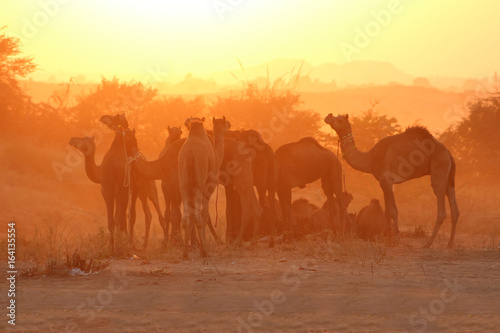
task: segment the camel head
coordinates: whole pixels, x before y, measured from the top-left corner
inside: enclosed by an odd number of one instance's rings
[[[343,136],[349,133],[351,133],[351,125],[349,121],[349,117],[348,114],[342,115],[338,115],[337,117],[333,116],[330,112],[324,119],[325,123],[329,124],[334,131],[340,136]]]
[[[95,141],[94,137],[72,137],[69,142],[69,145],[74,147],[81,151],[82,152],[84,156],[89,156],[95,153],[95,147],[96,149]]]
[[[230,122],[226,120],[225,116],[224,115],[222,119],[217,119],[213,116],[213,131],[214,137],[223,137],[227,131],[231,128],[231,126]]]
[[[170,141],[173,142],[179,140],[182,134],[181,126],[177,127],[172,127],[168,126],[168,130]]]
[[[258,131],[251,129],[249,130],[242,130],[240,133],[239,140],[243,141],[244,142],[250,147],[252,147],[259,151],[263,150],[266,144],[261,135]]]
[[[188,130],[191,130],[191,125],[195,123],[199,123],[203,124],[205,120],[205,117],[201,118],[194,117],[190,116],[192,117],[187,118],[184,124]]]
[[[108,115],[104,115],[100,118],[100,122],[104,124],[114,131],[118,130],[119,128],[128,129],[129,125],[127,120],[125,116],[125,114],[117,114],[114,116]]]

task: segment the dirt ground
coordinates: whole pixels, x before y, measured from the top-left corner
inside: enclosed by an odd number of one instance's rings
[[[182,260],[172,256],[164,260],[125,259],[113,260],[108,268],[96,275],[69,277],[18,277],[16,301],[17,307],[15,332],[319,332],[500,332],[500,251],[492,246],[488,248],[458,246],[453,250],[445,250],[446,238],[436,239],[433,249],[422,249],[423,240],[403,238],[399,247],[392,248],[356,241],[340,244],[319,239],[289,244],[279,244],[271,250],[263,244],[230,251],[224,246],[212,246],[209,259],[200,259],[198,251],[192,250],[190,260]],[[15,331],[3,318],[0,330]],[[2,278],[1,289],[7,290],[6,280]],[[31,263],[19,263],[19,267],[27,267]],[[5,311],[5,298],[2,297],[2,307]],[[0,269],[6,271],[6,264],[2,263]]]

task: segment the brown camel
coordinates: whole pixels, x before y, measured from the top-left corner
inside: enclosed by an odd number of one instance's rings
[[[194,225],[196,225],[200,243],[200,253],[202,257],[207,257],[205,231],[205,226],[208,222],[209,216],[209,200],[215,188],[212,184],[217,184],[217,179],[216,158],[214,148],[203,126],[205,118],[199,119],[190,118],[186,123],[189,130],[189,134],[179,153],[178,165],[179,171],[179,183],[183,204],[183,211],[182,223],[184,230],[184,251],[183,256],[187,259],[189,251],[189,239]]]
[[[181,139],[182,131],[183,130],[179,127],[171,127],[169,125],[167,129],[169,134],[165,142],[165,145],[162,151],[160,152],[159,157],[160,158],[164,155],[165,155],[167,149],[173,145],[173,143]]]
[[[312,222],[311,218],[314,211],[320,208],[319,207],[311,203],[305,198],[300,198],[292,201],[292,221],[294,229],[299,236],[303,236],[310,233],[312,230]]]
[[[329,212],[328,201],[326,201],[321,208],[315,210],[310,218],[313,232],[318,232],[322,230],[328,229],[330,225],[328,221]],[[334,228],[334,232],[341,232],[341,223],[338,210],[338,202],[334,207],[335,211]],[[345,191],[342,193],[343,199],[343,204],[346,212],[350,202],[354,199],[351,193]],[[346,232],[352,231],[354,226],[355,220],[351,213],[347,215]],[[336,197],[334,200],[336,201]]]
[[[131,131],[121,129],[119,134],[116,135],[109,149],[106,153],[101,164],[101,192],[106,203],[108,227],[110,234],[110,242],[111,248],[114,252],[114,240],[115,226],[123,234],[127,234],[127,225],[126,212],[128,203],[129,187],[124,185],[125,177],[125,168],[127,157],[124,148],[124,135],[120,134],[126,131]]]
[[[147,179],[139,175],[132,169],[131,177],[132,193],[131,200],[129,226],[130,232],[130,239],[133,244],[134,237],[134,228],[136,217],[136,203],[138,195],[141,201],[145,215],[146,221],[146,228],[145,241],[144,245],[147,246],[148,242],[152,216],[149,207],[147,200],[148,196],[152,203],[157,213],[160,224],[164,232],[164,240],[166,240],[168,236],[168,231],[164,216],[161,212],[159,204],[158,193],[155,180]],[[124,113],[115,115],[116,116],[106,115],[101,116],[100,121],[111,129],[117,133],[122,129],[129,130],[129,125]],[[142,155],[145,160],[146,158]]]
[[[393,191],[393,184],[399,184],[411,179],[417,178],[427,175],[431,175],[431,185],[437,198],[438,213],[434,230],[425,247],[430,247],[441,225],[446,217],[445,196],[447,196],[450,205],[452,225],[448,248],[452,248],[459,215],[459,211],[455,195],[455,176],[456,166],[453,157],[447,148],[430,134],[428,130],[422,127],[410,127],[403,133],[387,137],[381,140],[371,149],[367,152],[361,152],[355,146],[350,123],[347,115],[339,115],[335,117],[330,113],[324,120],[336,131],[339,138],[343,155],[349,165],[355,169],[367,173],[371,173],[379,182],[384,194],[385,214],[387,220],[386,229],[394,232],[399,239],[398,213]],[[391,220],[394,222],[391,229]]]
[[[160,224],[163,229],[165,223],[159,207],[158,195],[154,181],[147,181],[135,175],[132,178],[132,191],[130,212],[129,231],[130,239],[133,244],[133,232],[136,216],[136,202],[139,197],[144,211],[146,228],[144,246],[147,246],[149,237],[149,233],[152,217],[147,200],[149,198],[152,202],[158,214]],[[96,148],[94,138],[92,137],[85,137],[81,138],[77,137],[72,137],[69,144],[82,152],[85,158],[85,167],[86,173],[90,180],[101,185],[102,181],[101,166],[95,164],[95,152]]]
[[[234,240],[234,244],[240,244],[245,232],[246,228],[253,223],[253,230],[251,238],[252,242],[255,243],[259,223],[262,216],[262,208],[255,194],[254,187],[252,156],[250,149],[245,142],[224,137],[224,140],[216,139],[221,137],[220,133],[230,128],[228,122],[224,119],[214,119],[214,142],[221,141],[217,146],[223,147],[223,157],[220,169],[220,182],[224,185],[226,193],[226,218],[227,222],[226,235],[226,240]]]
[[[372,199],[369,205],[362,208],[359,213],[356,220],[357,228],[357,233],[360,238],[364,240],[375,240],[379,237],[382,237],[385,231],[386,225],[386,219],[382,208],[380,202],[376,199]]]
[[[279,160],[279,171],[277,192],[282,210],[282,214],[286,228],[292,228],[291,189],[295,187],[304,188],[306,184],[321,179],[323,191],[329,203],[329,224],[332,230],[334,229],[334,205],[333,194],[335,194],[340,205],[340,217],[342,222],[346,214],[342,200],[342,168],[340,163],[334,153],[320,145],[315,139],[309,137],[305,137],[296,142],[290,143],[283,145],[276,150],[276,154]]]
[[[269,216],[269,222],[271,230],[271,237],[269,245],[273,247],[273,238],[276,232],[276,226],[277,220],[275,202],[275,196],[278,182],[279,164],[278,157],[270,146],[262,138],[261,134],[254,130],[241,130],[239,140],[245,142],[248,148],[247,149],[251,156],[254,184],[257,190],[260,205],[264,211],[266,216]]]
[[[163,161],[170,165],[170,171],[165,176],[167,177],[162,177],[161,186],[164,197],[166,207],[165,212],[166,230],[168,231],[171,223],[172,227],[171,235],[173,241],[178,242],[181,240],[180,226],[181,220],[181,210],[180,212],[181,197],[178,182],[178,154],[181,148],[184,143],[185,139],[181,140],[182,130],[180,127],[172,127],[168,126],[168,132],[169,134],[166,140],[165,145],[158,158],[160,159],[165,156],[171,147],[173,147],[168,154],[169,156]]]

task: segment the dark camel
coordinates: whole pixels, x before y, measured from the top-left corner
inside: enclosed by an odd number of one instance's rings
[[[145,216],[145,222],[146,228],[144,246],[147,246],[149,237],[149,233],[152,217],[147,200],[149,198],[152,202],[158,214],[160,225],[163,227],[165,223],[159,207],[158,193],[154,182],[144,180],[139,177],[133,177],[132,182],[132,191],[130,212],[129,231],[130,239],[133,244],[133,229],[136,217],[136,202],[138,197],[141,202]],[[101,166],[95,164],[95,142],[93,137],[72,137],[69,144],[82,152],[85,158],[85,169],[88,177],[93,183],[101,184],[102,182]]]
[[[160,224],[164,232],[164,240],[166,240],[168,236],[168,231],[167,226],[159,205],[158,193],[155,180],[149,180],[132,171],[131,176],[131,186],[132,186],[129,227],[130,240],[132,244],[134,240],[134,227],[136,219],[136,206],[137,196],[141,201],[145,216],[146,225],[145,236],[145,241],[144,246],[146,247],[148,243],[152,217],[147,200],[148,196],[152,203],[157,213]],[[108,115],[103,115],[99,120],[117,133],[118,133],[122,130],[129,130],[129,124],[124,114],[118,114],[114,116]]]
[[[364,240],[375,240],[379,237],[382,237],[384,233],[386,225],[386,219],[383,210],[378,199],[372,199],[369,205],[362,208],[359,213],[356,220],[357,228],[357,233],[360,238]]]
[[[323,191],[329,203],[329,224],[332,230],[334,230],[334,193],[340,205],[340,217],[344,224],[344,216],[346,216],[342,195],[342,168],[340,163],[334,153],[323,147],[314,139],[306,137],[296,142],[290,143],[283,145],[276,150],[276,154],[279,160],[279,171],[277,191],[282,210],[282,214],[285,224],[285,228],[293,230],[292,222],[291,195],[291,189],[295,187],[304,188],[306,184],[321,179]]]
[[[396,235],[399,240],[398,213],[393,191],[393,184],[397,184],[427,175],[431,175],[431,185],[437,200],[438,212],[435,226],[432,234],[425,247],[430,247],[441,225],[446,217],[445,196],[447,196],[450,205],[452,225],[448,248],[452,248],[459,215],[459,211],[455,195],[455,173],[456,169],[455,162],[451,154],[445,146],[439,142],[424,127],[410,127],[403,133],[387,137],[381,140],[371,149],[367,152],[360,152],[355,145],[350,123],[347,115],[334,116],[330,114],[324,119],[336,132],[339,138],[343,155],[349,165],[355,169],[367,173],[371,173],[378,180],[384,194],[386,223],[386,231]]]
[[[330,225],[328,221],[329,212],[329,208],[328,201],[325,201],[322,207],[315,210],[312,214],[310,218],[313,232],[318,232],[329,228]],[[334,206],[335,211],[334,228],[334,232],[341,232],[341,222],[338,209],[339,206],[338,203]],[[352,214],[348,213],[346,219],[347,220],[346,227],[346,231],[348,232],[357,230],[354,228],[355,218]],[[343,199],[343,203],[345,211],[346,211],[353,198],[352,194],[346,191],[342,192]],[[334,200],[336,201],[336,197]]]
[[[226,240],[234,240],[235,245],[240,244],[247,226],[253,221],[253,230],[251,238],[252,242],[256,243],[256,237],[259,224],[262,214],[262,209],[255,194],[254,187],[253,169],[251,147],[248,147],[245,142],[224,137],[221,141],[222,135],[218,134],[230,128],[229,122],[224,119],[214,119],[214,141],[220,143],[215,145],[219,147],[223,146],[223,158],[220,169],[220,182],[225,187],[226,195],[226,217],[227,223],[226,236]]]

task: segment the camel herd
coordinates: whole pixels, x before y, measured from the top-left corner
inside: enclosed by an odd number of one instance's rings
[[[168,127],[169,135],[157,160],[147,161],[141,152],[135,135],[124,115],[103,115],[100,121],[115,132],[115,137],[99,166],[95,161],[95,143],[92,137],[71,138],[69,144],[82,152],[85,158],[85,170],[90,180],[101,185],[101,190],[106,206],[111,248],[114,249],[115,229],[124,234],[128,231],[130,242],[134,241],[135,206],[137,198],[141,200],[146,222],[144,247],[148,244],[152,215],[149,209],[148,199],[152,201],[164,233],[164,240],[170,239],[184,244],[184,258],[189,256],[189,243],[198,240],[201,256],[207,256],[207,241],[204,229],[207,225],[216,242],[220,242],[209,212],[209,203],[214,193],[218,202],[218,186],[224,186],[226,198],[226,227],[225,240],[239,244],[245,236],[255,242],[258,234],[269,233],[269,246],[273,246],[278,231],[290,235],[319,231],[327,228],[341,234],[354,230],[362,239],[373,239],[375,235],[386,234],[394,242],[399,241],[398,214],[393,191],[393,185],[430,174],[432,188],[437,198],[438,214],[434,230],[426,245],[430,247],[446,216],[445,195],[450,203],[452,226],[448,247],[452,247],[459,213],[454,190],[455,164],[451,153],[423,127],[409,127],[406,132],[381,139],[369,152],[361,152],[356,148],[348,115],[328,116],[324,119],[338,135],[343,157],[352,168],[372,174],[379,182],[384,194],[385,212],[377,199],[360,211],[357,217],[347,213],[347,208],[353,197],[342,189],[342,165],[335,154],[309,136],[283,145],[274,151],[255,130],[232,130],[228,120],[213,118],[213,130],[205,130],[205,118],[187,118],[184,125],[189,131],[187,138],[181,138],[181,127]],[[321,208],[299,200],[292,203],[292,188],[304,186],[319,179],[327,201]],[[166,205],[164,215],[160,210],[156,183],[159,178]],[[130,198],[129,224],[127,229],[127,209]],[[279,200],[280,210],[277,206],[276,193]]]

